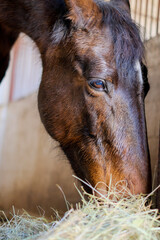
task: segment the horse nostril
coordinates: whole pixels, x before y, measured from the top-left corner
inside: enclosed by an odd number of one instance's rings
[[[96,185],[94,189],[92,189],[92,191],[93,195],[94,195],[99,198],[105,197],[107,194],[107,187],[105,183],[100,183],[96,184]]]
[[[149,193],[149,190],[145,181],[140,177],[135,175],[136,176],[132,176],[127,182],[128,182],[128,187],[132,194],[136,195],[139,194],[145,194]]]

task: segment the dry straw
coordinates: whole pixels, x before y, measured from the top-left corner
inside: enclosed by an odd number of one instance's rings
[[[66,213],[63,218],[60,219],[57,213],[57,221],[50,223],[44,218],[33,218],[25,212],[19,217],[15,213],[10,221],[6,220],[0,227],[0,240],[5,240],[9,239],[16,240],[26,239],[49,240],[95,240],[99,239],[110,240],[160,240],[160,217],[156,209],[151,209],[151,204],[147,203],[149,196],[146,197],[141,195],[134,196],[129,193],[129,197],[126,197],[125,191],[127,190],[122,189],[118,191],[117,188],[112,189],[110,186],[107,196],[100,195],[100,199],[94,195],[89,195],[84,191],[80,192],[77,188],[82,199],[82,204],[77,204],[76,209],[71,208]],[[94,192],[98,190],[93,189]]]

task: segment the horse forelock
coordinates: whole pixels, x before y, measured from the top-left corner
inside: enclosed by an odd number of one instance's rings
[[[140,32],[138,27],[132,20],[129,14],[124,10],[114,5],[110,2],[105,3],[100,1],[97,2],[102,13],[102,17],[101,21],[103,25],[105,25],[109,26],[111,33],[113,43],[114,47],[114,56],[116,64],[119,79],[123,80],[130,79],[132,82],[134,78],[135,79],[136,74],[135,67],[134,67],[137,61],[141,62],[144,57],[144,47],[140,36]]]
[[[109,27],[113,44],[114,50],[114,59],[116,63],[116,66],[119,80],[126,80],[134,81],[136,76],[135,65],[137,61],[140,62],[142,61],[144,54],[144,49],[142,41],[140,35],[139,29],[135,23],[132,20],[128,12],[116,6],[111,2],[104,2],[99,0],[95,1],[101,13],[97,18],[92,16],[92,19],[94,19],[93,23],[89,22],[89,24],[86,23],[86,27],[88,32],[93,31],[93,26],[99,23],[97,26],[102,28],[104,26]],[[66,43],[69,38],[69,42],[73,32],[79,29],[79,26],[72,23],[65,16],[61,16],[56,22],[53,28],[52,35],[52,39],[54,44],[58,44],[62,42]],[[101,16],[101,19],[98,17]]]
[[[54,45],[58,45],[61,42],[65,40],[68,34],[68,29],[66,25],[63,20],[64,19],[58,19],[55,23],[52,30],[51,36],[52,42]]]

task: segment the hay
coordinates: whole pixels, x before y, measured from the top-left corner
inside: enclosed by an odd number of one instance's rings
[[[9,240],[36,239],[39,235],[40,233],[44,232],[49,231],[52,225],[43,217],[36,218],[31,216],[26,212],[24,211],[25,212],[21,215],[16,214],[15,211],[13,210],[14,213],[11,214],[12,216],[11,220],[8,220],[4,212],[1,212],[1,216],[3,217],[2,222],[0,225],[0,240],[6,240],[11,239]]]
[[[49,240],[89,240],[105,239],[120,240],[160,240],[160,217],[156,209],[151,209],[150,204],[147,204],[148,197],[140,195],[136,196],[131,195],[126,198],[122,193],[123,190],[119,191],[110,189],[106,198],[102,195],[100,199],[93,195],[90,195],[84,192],[83,196],[80,191],[82,199],[82,204],[78,204],[75,210],[72,208],[66,213],[64,217],[59,220],[50,223],[44,218],[33,218],[25,212],[22,216],[13,215],[12,219],[3,223],[0,227],[0,240],[5,240],[9,239],[16,240],[26,239]],[[88,197],[88,201],[84,196],[84,195]],[[58,214],[56,218],[59,218]]]

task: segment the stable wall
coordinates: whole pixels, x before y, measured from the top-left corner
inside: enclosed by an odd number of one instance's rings
[[[18,209],[24,209],[35,214],[43,213],[43,210],[48,215],[55,215],[51,207],[61,212],[68,210],[62,193],[58,187],[58,184],[62,189],[67,199],[71,203],[75,204],[79,199],[79,195],[74,186],[75,178],[71,176],[73,173],[67,159],[60,148],[59,143],[51,139],[46,132],[40,121],[37,106],[37,93],[28,97],[0,108],[0,115],[4,117],[5,121],[0,123],[2,128],[2,124],[4,129],[5,129],[3,139],[3,147],[1,152],[0,165],[0,210],[8,211],[10,209],[14,206]]]
[[[150,151],[152,167],[153,179],[154,180],[155,173],[157,170],[157,166],[159,147],[159,140],[160,120],[160,36],[157,37],[145,43],[146,51],[146,57],[148,69],[149,74],[150,90],[146,98],[146,114],[148,131],[148,135]]]

